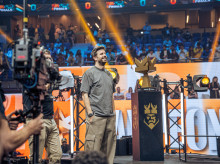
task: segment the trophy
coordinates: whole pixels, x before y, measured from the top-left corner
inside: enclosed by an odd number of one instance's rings
[[[151,60],[146,56],[143,60],[139,61],[136,57],[135,59],[135,63],[137,67],[135,68],[135,72],[142,73],[145,75],[143,77],[142,75],[143,82],[141,88],[147,88],[151,87],[150,78],[149,79],[148,73],[150,73],[156,71],[156,67],[154,67],[154,66],[156,62],[156,58],[154,58]]]

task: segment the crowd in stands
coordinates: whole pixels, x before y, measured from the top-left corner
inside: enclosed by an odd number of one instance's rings
[[[128,64],[125,55],[130,54],[134,60],[134,58],[141,60],[147,56],[151,59],[156,58],[156,63],[167,63],[190,62],[206,62],[211,54],[213,41],[215,33],[210,33],[206,32],[202,33],[195,33],[191,34],[187,29],[182,30],[175,28],[171,28],[168,23],[162,30],[160,35],[151,35],[152,29],[150,25],[146,22],[145,26],[135,34],[135,32],[132,28],[128,28],[124,36],[127,52],[122,52],[119,45],[117,45],[112,36],[106,30],[102,31],[98,30],[94,25],[91,29],[97,41],[97,45],[102,45],[106,47],[106,53],[108,60],[108,64],[113,65],[124,65]],[[94,64],[91,54],[93,47],[90,43],[84,51],[77,46],[76,36],[75,33],[76,31],[74,26],[70,24],[67,29],[63,24],[55,25],[52,22],[47,38],[43,27],[39,24],[35,29],[31,24],[29,27],[29,36],[38,40],[46,49],[50,50],[54,61],[60,66],[89,66]],[[16,25],[14,32],[14,39],[18,39],[21,35],[19,25]],[[220,45],[216,51],[215,61],[220,61]]]

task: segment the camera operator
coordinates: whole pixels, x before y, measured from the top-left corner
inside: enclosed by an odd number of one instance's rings
[[[60,162],[62,155],[62,151],[60,143],[59,135],[59,131],[53,116],[54,114],[53,108],[53,104],[52,89],[48,89],[50,88],[50,84],[49,83],[46,85],[47,91],[43,101],[41,102],[43,107],[42,114],[43,112],[43,124],[44,126],[39,137],[39,161],[42,161],[42,157],[44,148],[46,149],[49,161],[49,163],[60,163]],[[32,104],[32,102],[29,97],[25,94],[27,93],[23,93],[24,109],[28,110]],[[30,156],[30,160],[32,161],[33,155],[33,137],[32,135],[29,139]],[[49,50],[44,50],[43,53],[46,59],[47,60],[51,60],[52,62],[52,58]],[[32,116],[28,115],[29,118],[27,122],[31,121]]]
[[[42,128],[43,121],[41,119],[43,115],[41,114],[36,118],[28,123],[27,126],[18,131],[12,130],[9,127],[9,123],[4,113],[3,99],[4,101],[5,99],[4,95],[1,91],[0,102],[0,162],[1,164],[2,157],[3,155],[7,155],[10,151],[12,151],[24,143],[29,137],[30,136],[34,134],[39,134]],[[12,129],[16,129],[17,125],[16,121],[15,123]],[[14,112],[12,113],[11,113],[9,117],[11,118],[11,117]],[[1,89],[1,85],[0,87]]]

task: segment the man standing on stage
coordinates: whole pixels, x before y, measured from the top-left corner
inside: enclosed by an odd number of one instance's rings
[[[52,89],[51,89],[47,91],[48,95],[45,95],[43,102],[42,100],[43,109],[42,114],[43,112],[43,128],[41,131],[39,138],[39,161],[41,161],[43,153],[44,148],[45,148],[48,156],[49,162],[51,164],[57,164],[61,162],[62,152],[59,136],[59,131],[57,127],[56,123],[53,117],[54,113],[53,108],[53,104]],[[26,110],[30,108],[30,107],[32,103],[29,97],[29,96],[24,93],[23,97],[24,109]],[[33,153],[33,136],[31,136],[28,141],[29,141],[30,155],[32,161]],[[52,58],[49,50],[44,50],[43,54],[44,53],[46,60],[52,60]],[[47,88],[49,88],[49,84],[48,83]],[[32,115],[28,117],[32,118]],[[26,109],[26,107],[29,107],[29,108]],[[28,123],[28,118],[27,121]]]
[[[115,109],[113,95],[114,90],[115,92],[115,87],[111,73],[105,69],[105,64],[107,61],[106,51],[104,46],[96,46],[92,51],[92,55],[95,62],[95,66],[86,71],[83,76],[82,81],[81,90],[83,99],[86,109],[87,117],[85,143],[85,151],[95,150],[103,152],[107,156],[109,164],[113,164],[115,153],[116,144],[115,117]]]

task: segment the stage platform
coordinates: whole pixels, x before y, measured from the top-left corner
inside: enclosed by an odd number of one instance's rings
[[[180,161],[179,158],[179,154],[165,154],[165,156],[164,161],[133,161],[133,156],[116,156],[114,160],[114,164],[185,164],[183,163],[197,164],[201,163],[203,164],[218,163],[220,164],[220,157],[216,156],[207,155],[195,154],[187,154],[187,162]],[[71,159],[68,157],[63,157],[62,160],[61,164],[72,164],[72,159]],[[182,156],[183,158],[183,153]]]
[[[164,160],[165,161],[133,161],[133,157],[131,156],[117,156],[115,157],[114,164],[180,164],[189,163],[191,164],[196,163],[194,164],[202,163],[206,164],[211,163],[220,163],[220,157],[216,156],[205,155],[195,154],[187,154],[187,162],[180,161],[179,158],[179,154],[166,154]],[[183,153],[182,156],[183,158]]]

